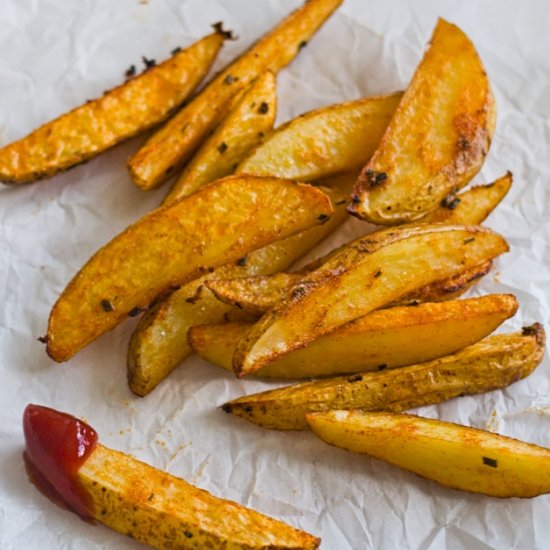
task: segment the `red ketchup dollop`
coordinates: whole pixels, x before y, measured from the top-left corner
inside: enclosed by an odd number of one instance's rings
[[[60,501],[83,518],[92,518],[90,499],[77,480],[77,473],[79,469],[96,447],[98,439],[97,432],[87,424],[68,414],[43,406],[29,404],[24,411],[23,425],[26,444],[24,456],[30,479],[42,492],[57,504],[61,504]]]

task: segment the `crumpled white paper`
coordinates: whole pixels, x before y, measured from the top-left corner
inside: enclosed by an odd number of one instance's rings
[[[201,360],[190,358],[147,398],[136,398],[127,389],[125,362],[127,343],[136,320],[130,320],[94,343],[67,364],[53,364],[36,338],[45,332],[49,309],[70,278],[98,247],[159,203],[166,189],[144,194],[129,181],[124,162],[144,138],[138,138],[62,175],[27,187],[0,187],[0,374],[0,549],[49,549],[140,548],[138,544],[100,526],[91,526],[50,503],[29,484],[23,469],[21,415],[28,402],[48,405],[87,419],[99,431],[101,442],[178,475],[214,493],[267,513],[323,537],[323,549],[404,548],[432,549],[547,548],[550,537],[550,497],[501,500],[449,490],[369,458],[329,447],[309,433],[280,433],[263,430],[222,412],[216,407],[231,398],[270,387],[267,382],[240,381]],[[421,56],[439,15],[461,26],[476,44],[492,82],[498,105],[498,126],[490,154],[476,182],[492,181],[510,168],[516,179],[509,195],[487,223],[509,239],[511,250],[474,292],[514,292],[522,308],[501,330],[512,330],[537,320],[547,325],[550,317],[550,83],[550,12],[545,1],[483,3],[468,1],[347,0],[295,61],[279,75],[279,122],[320,105],[405,88]],[[215,68],[222,66],[299,4],[298,0],[184,0],[100,0],[43,2],[3,0],[0,9],[0,145],[21,137],[39,125],[116,85],[131,64],[140,65],[141,55],[163,60],[175,46],[184,46],[210,32],[209,24],[221,20],[241,38],[225,46]],[[505,390],[422,409],[422,414],[490,429],[550,447],[550,365],[547,358],[533,375]],[[343,241],[361,231],[362,224],[354,220],[331,243]]]

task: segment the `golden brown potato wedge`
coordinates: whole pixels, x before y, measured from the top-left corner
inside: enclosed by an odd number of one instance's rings
[[[188,48],[175,53],[171,58],[104,94],[101,98],[88,102],[68,113],[42,126],[24,138],[0,149],[0,181],[7,183],[26,183],[53,175],[91,158],[120,142],[146,130],[162,121],[190,95],[207,73],[216,57],[223,42],[223,34],[216,32],[200,40]]]
[[[250,149],[260,142],[263,135],[273,128],[276,112],[276,86],[275,77],[272,72],[267,71],[256,80],[242,97],[216,130],[204,143],[188,164],[180,177],[163,202],[167,204],[177,199],[188,195],[210,182],[233,173],[237,164],[243,159]]]
[[[253,316],[260,316],[264,314],[280,300],[285,297],[293,285],[297,284],[307,271],[287,273],[282,272],[271,275],[263,275],[230,279],[217,279],[206,282],[207,288],[221,301],[227,304],[232,305]],[[475,282],[488,273],[492,264],[491,260],[463,270],[456,275],[439,280],[411,292],[387,305],[386,307],[413,305],[425,302],[436,302],[456,299],[472,286]]]
[[[453,354],[430,361],[381,372],[369,372],[319,381],[314,381],[245,396],[227,403],[221,408],[265,428],[285,430],[298,430],[307,429],[306,413],[322,411],[357,409],[372,411],[380,410],[398,412],[426,405],[439,403],[462,395],[482,393],[505,387],[529,375],[540,363],[544,354],[544,331],[540,325],[536,334],[513,333],[490,336]],[[342,362],[346,361],[345,347],[341,347]],[[437,332],[437,340],[441,333]]]
[[[187,340],[187,331],[192,326],[202,324],[249,318],[238,308],[224,304],[215,298],[205,285],[206,281],[218,278],[235,277],[275,272],[288,267],[339,226],[348,217],[345,208],[346,200],[355,178],[354,174],[329,178],[323,182],[331,187],[321,187],[334,204],[334,213],[326,223],[311,228],[290,237],[272,243],[260,249],[252,251],[235,262],[216,268],[211,272],[184,285],[150,309],[139,322],[131,338],[127,360],[129,388],[140,397],[146,395],[192,352]]]
[[[530,498],[550,491],[550,450],[514,439],[486,431],[431,419],[425,419],[411,415],[381,412],[333,411],[307,414],[307,419],[312,430],[322,439],[328,443],[351,451],[368,454],[451,488],[503,498],[510,497]]]
[[[512,184],[512,172],[507,172],[506,174],[492,183],[473,187],[466,191],[457,195],[451,195],[447,197],[442,201],[442,205],[419,220],[422,223],[472,224],[481,224],[502,200],[508,192]]]
[[[378,149],[364,168],[356,184],[348,210],[351,214],[376,224],[391,225],[414,221],[436,208],[443,199],[467,184],[479,170],[488,151],[495,124],[495,103],[485,71],[473,44],[457,26],[439,19],[428,48],[391,120]]]
[[[177,113],[165,126],[155,133],[137,153],[129,161],[129,169],[134,182],[143,190],[154,188],[163,182],[189,159],[206,135],[213,129],[225,111],[227,104],[235,94],[241,91],[266,70],[276,73],[290,62],[340,4],[343,0],[309,0],[300,8],[291,14],[215,77],[213,81],[188,105]]]
[[[508,249],[507,242],[500,236],[480,226],[447,226],[437,224],[433,225],[408,226],[376,232],[351,243],[316,270],[305,275],[289,292],[286,298],[280,301],[252,326],[238,344],[233,359],[233,365],[236,375],[241,377],[259,369],[292,351],[306,346],[312,341],[346,323],[360,317],[436,280],[451,276],[465,269],[496,257]]]
[[[274,175],[287,177],[301,181],[310,181],[336,173],[360,168],[369,160],[376,148],[403,94],[397,93],[393,95],[367,98],[321,108],[302,115],[279,127],[272,133],[245,158],[237,168],[237,173],[250,173],[260,175]]]
[[[128,228],[96,253],[70,282],[54,306],[49,319],[47,342],[47,352],[56,361],[66,360],[103,333],[113,328],[132,312],[148,306],[153,299],[219,265],[239,259],[249,251],[298,232],[328,219],[333,209],[329,198],[315,187],[287,180],[249,176],[230,176],[207,186],[198,192],[163,208],[159,208]]]
[[[48,494],[58,493],[68,506],[86,518],[98,521],[118,532],[158,549],[209,549],[219,548],[240,550],[293,549],[313,549],[319,546],[320,540],[314,536],[231,501],[221,499],[174,476],[141,462],[126,454],[112,450],[100,444],[95,430],[83,422],[67,414],[37,405],[29,405],[24,412],[24,428],[26,440],[25,456],[28,469],[49,488]]]
[[[258,376],[296,379],[363,372],[385,368],[392,368],[426,361],[455,352],[478,341],[492,332],[505,320],[515,314],[518,306],[515,297],[511,295],[489,295],[483,297],[437,303],[427,303],[412,307],[400,307],[378,310],[340,327],[334,331],[314,341],[307,347],[290,353],[256,372]],[[189,344],[201,357],[227,370],[232,370],[232,358],[236,344],[250,326],[250,321],[193,326],[188,333]]]

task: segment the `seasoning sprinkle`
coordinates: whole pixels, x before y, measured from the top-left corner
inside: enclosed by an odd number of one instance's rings
[[[258,109],[258,113],[263,114],[267,114],[269,110],[269,106],[266,102],[262,102],[259,107]]]
[[[358,382],[363,380],[363,376],[359,374],[355,375],[354,375],[348,378],[347,381],[349,383],[353,383]]]
[[[100,303],[101,306],[104,312],[110,312],[114,311],[114,307],[112,303],[110,301],[106,299],[102,299]]]
[[[382,275],[382,271],[380,270],[378,270],[374,275],[375,278],[377,278],[381,276]]]
[[[149,69],[155,66],[156,64],[156,60],[154,59],[149,59],[144,56],[142,56],[142,60],[145,66],[145,70]]]
[[[308,43],[306,40],[304,40],[300,42],[298,46],[298,50],[300,50],[306,47]]]
[[[246,266],[247,262],[247,258],[246,256],[242,256],[244,257],[240,258],[235,262],[237,266]]]
[[[491,467],[496,468],[498,467],[498,461],[495,459],[487,457],[483,456],[485,457],[482,457],[483,464]]]
[[[224,79],[224,84],[229,85],[230,85],[236,81],[237,79],[233,76],[230,74],[228,74]]]
[[[444,198],[441,202],[441,206],[450,210],[454,210],[458,205],[461,201],[461,199],[451,194]]]
[[[133,77],[136,73],[136,67],[133,63],[125,72],[125,77],[128,78]]]
[[[323,224],[327,222],[330,218],[331,217],[325,214],[320,214],[317,219]]]
[[[222,142],[217,148],[220,153],[221,154],[222,154],[228,149],[228,145],[224,142]]]
[[[44,344],[47,344],[48,340],[47,334],[46,336],[41,336],[37,338],[37,342],[38,341]]]
[[[381,371],[384,370],[388,368],[388,366],[385,362],[384,364],[378,365],[377,369],[379,370],[377,371]]]
[[[137,316],[145,311],[146,311],[147,308],[134,307],[133,309],[129,311],[128,315],[129,317],[133,317]]]
[[[190,538],[192,538],[194,534],[189,531],[184,531],[184,533],[185,537]]]
[[[173,55],[175,55],[181,51],[181,47],[177,47],[175,48],[171,51],[172,56]]]
[[[464,240],[464,244],[468,244],[474,241],[475,241],[475,237],[470,237],[472,238],[468,238]]]
[[[233,31],[223,29],[223,22],[220,21],[215,23],[211,25],[217,33],[219,33],[224,39],[231,40],[236,40],[237,38],[238,37],[233,34]]]

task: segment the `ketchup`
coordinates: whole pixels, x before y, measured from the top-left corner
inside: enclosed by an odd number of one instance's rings
[[[96,447],[98,438],[95,430],[85,423],[72,416],[47,407],[29,404],[24,411],[23,424],[26,446],[24,456],[31,481],[44,493],[56,503],[60,500],[69,508],[84,518],[92,518],[92,513],[90,499],[83,488],[79,485],[76,477],[79,469]]]

